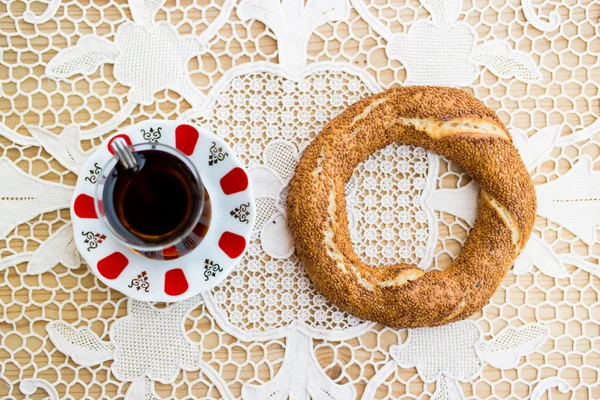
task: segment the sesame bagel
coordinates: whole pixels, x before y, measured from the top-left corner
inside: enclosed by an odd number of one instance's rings
[[[436,326],[467,318],[486,304],[528,240],[535,221],[536,198],[532,181],[505,127],[496,114],[471,95],[461,90],[451,88],[410,86],[380,93],[357,102],[329,123],[303,153],[291,183],[287,201],[288,218],[299,258],[304,264],[311,279],[322,294],[340,308],[361,318],[379,322],[395,328]],[[480,196],[477,219],[461,252],[451,265],[443,271],[425,272],[413,265],[371,266],[362,262],[353,250],[349,234],[344,191],[345,184],[358,164],[374,152],[396,142],[420,146],[458,163],[480,186]]]

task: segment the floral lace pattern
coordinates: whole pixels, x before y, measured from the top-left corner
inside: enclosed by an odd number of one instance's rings
[[[227,139],[237,153],[250,167],[250,176],[254,183],[258,214],[254,229],[255,237],[249,247],[248,254],[226,281],[206,297],[209,308],[214,307],[220,326],[232,325],[231,329],[246,337],[273,337],[300,324],[310,330],[314,327],[328,337],[332,330],[341,330],[358,325],[359,320],[338,310],[317,293],[293,252],[293,246],[286,222],[285,200],[287,184],[292,176],[301,151],[327,122],[357,99],[366,95],[375,89],[362,81],[361,77],[341,70],[337,72],[317,70],[307,74],[299,82],[268,72],[237,75],[231,74],[231,80],[217,96],[214,106],[207,116],[195,121]]]
[[[423,265],[432,258],[426,256],[433,251],[428,242],[432,237],[429,233],[429,224],[433,223],[431,212],[426,211],[426,200],[435,181],[436,173],[432,171],[438,166],[437,157],[421,148],[398,144],[394,144],[370,156],[357,167],[353,176],[354,180],[348,183],[347,203],[350,219],[351,238],[356,252],[362,256],[362,260],[371,265],[391,265],[400,262],[415,264],[427,269],[430,265]]]
[[[190,2],[166,0],[130,0],[105,4],[67,0],[17,0],[0,4],[0,82],[5,106],[0,111],[0,397],[97,398],[153,399],[168,398],[282,399],[417,398],[448,399],[505,397],[538,399],[561,392],[565,398],[599,398],[596,339],[599,286],[598,230],[600,211],[598,85],[594,73],[598,60],[598,6],[594,2],[520,1],[508,3],[425,0],[392,1],[214,0]],[[296,257],[286,221],[286,189],[302,151],[328,121],[358,99],[393,85],[436,84],[464,87],[497,111],[508,127],[536,186],[539,204],[535,230],[523,252],[486,307],[468,320],[442,327],[399,331],[362,321],[338,310],[317,293]],[[132,301],[100,284],[76,254],[68,209],[77,174],[93,179],[98,173],[80,167],[101,140],[124,126],[149,118],[179,119],[202,124],[224,138],[250,168],[259,213],[248,255],[227,280],[213,291],[178,304],[163,306]],[[478,187],[454,163],[418,148],[395,143],[359,164],[347,186],[347,208],[355,251],[367,263],[383,265],[403,260],[425,269],[446,267],[456,257],[476,217]]]

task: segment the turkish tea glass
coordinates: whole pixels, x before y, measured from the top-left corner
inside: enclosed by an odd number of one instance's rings
[[[200,178],[198,171],[189,158],[177,149],[166,145],[145,143],[128,146],[123,139],[116,139],[109,147],[114,156],[104,167],[95,195],[95,207],[100,218],[115,238],[141,255],[153,260],[172,260],[190,253],[201,243],[208,230],[211,214],[210,200]]]

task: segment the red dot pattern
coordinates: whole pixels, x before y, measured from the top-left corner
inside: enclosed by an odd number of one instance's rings
[[[239,257],[244,251],[246,246],[246,241],[244,237],[234,233],[226,231],[222,235],[218,243],[219,247],[232,259]]]
[[[94,199],[90,196],[86,194],[81,194],[76,197],[73,208],[76,215],[81,218],[90,219],[97,219],[97,214],[94,205]]]
[[[175,135],[176,143],[176,148],[188,156],[192,155],[194,151],[199,138],[199,134],[198,130],[194,127],[190,125],[179,125],[176,129]]]
[[[119,252],[115,252],[100,260],[97,265],[98,270],[101,275],[107,279],[112,280],[118,278],[125,269],[129,263],[129,261],[126,256]]]
[[[164,290],[166,294],[172,296],[176,296],[180,295],[184,293],[188,290],[189,286],[187,279],[183,270],[178,268],[167,271],[165,275],[165,283]]]
[[[244,191],[248,188],[249,182],[248,177],[244,170],[240,167],[236,167],[230,171],[224,176],[220,179],[220,185],[223,191],[227,195],[229,195]]]

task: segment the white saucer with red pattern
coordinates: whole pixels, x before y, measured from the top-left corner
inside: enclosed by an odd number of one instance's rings
[[[102,282],[132,298],[144,301],[180,301],[212,288],[221,282],[239,262],[247,249],[256,215],[256,209],[250,181],[242,163],[227,144],[220,138],[206,130],[190,124],[164,120],[149,120],[124,129],[102,143],[86,162],[76,184],[71,211],[76,246],[86,262]],[[148,143],[158,143],[175,147],[188,156],[198,170],[202,181],[209,194],[212,207],[212,218],[204,239],[192,252],[174,260],[152,260],[138,254],[117,240],[98,217],[93,200],[97,183],[102,175],[102,167],[114,156],[109,149],[110,142],[117,137],[123,137],[129,144]]]

